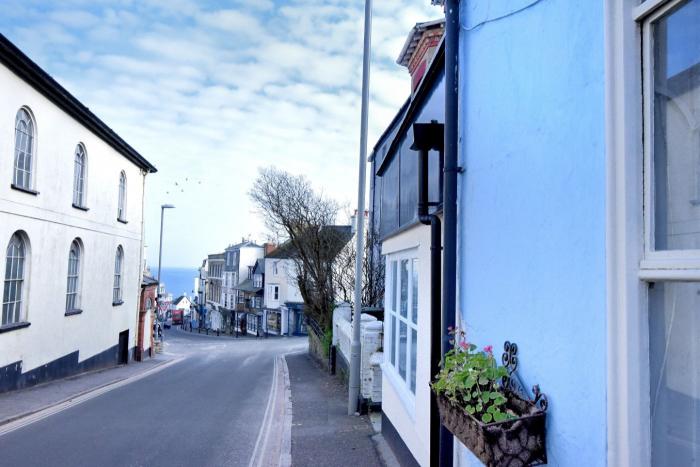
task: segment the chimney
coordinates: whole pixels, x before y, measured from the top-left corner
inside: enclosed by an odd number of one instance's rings
[[[267,243],[267,242],[263,244],[264,250],[264,256],[267,256],[277,249],[277,245],[273,243]]]
[[[433,58],[444,33],[445,22],[444,18],[416,24],[411,31],[397,60],[397,63],[408,68],[411,78],[411,92],[414,93],[421,81]]]

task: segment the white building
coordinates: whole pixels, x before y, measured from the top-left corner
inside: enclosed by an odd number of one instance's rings
[[[0,333],[0,391],[16,389],[78,372],[128,361],[136,345],[143,244],[143,212],[145,176],[156,171],[152,165],[4,37],[0,35],[0,213],[0,249],[4,282]]]
[[[285,243],[265,257],[264,270],[265,287],[264,294],[264,305],[267,329],[270,334],[288,335],[293,334],[302,334],[306,332],[303,316],[303,299],[297,285],[296,266],[290,255],[291,247],[290,243]]]

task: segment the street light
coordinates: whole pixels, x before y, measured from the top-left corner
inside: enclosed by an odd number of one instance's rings
[[[158,271],[158,275],[157,279],[158,283],[158,292],[157,296],[158,302],[158,309],[160,312],[161,287],[161,272],[162,252],[163,230],[163,225],[164,213],[165,209],[171,209],[176,207],[171,204],[162,204],[161,207],[161,212],[160,235],[159,252]]]

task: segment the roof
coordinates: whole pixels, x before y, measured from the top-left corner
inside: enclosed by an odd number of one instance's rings
[[[415,92],[414,96],[409,105],[386,153],[387,156],[381,161],[381,165],[376,170],[377,175],[381,176],[396,152],[401,141],[401,136],[405,135],[419,113],[426,99],[430,94],[433,85],[444,70],[445,58],[445,46],[444,35],[426,73]]]
[[[144,274],[142,277],[142,286],[145,287],[156,285],[158,284],[158,280],[148,275]]]
[[[292,244],[289,240],[280,245],[274,250],[266,256],[266,258],[281,259],[291,258],[295,250],[294,246]]]
[[[372,162],[376,156],[376,152],[383,143],[386,138],[392,135],[393,130],[398,127],[399,124],[406,112],[411,101],[411,97],[409,96],[401,107],[391,121],[388,126],[380,136],[377,141],[373,148],[372,152],[368,158],[368,162]]]
[[[238,290],[245,292],[258,292],[262,290],[262,287],[256,287],[253,285],[253,281],[251,279],[247,279],[242,282],[242,283],[238,285],[235,289]]]
[[[260,273],[264,274],[265,268],[265,259],[263,258],[258,258],[254,266],[253,271],[255,273]]]
[[[130,161],[142,169],[152,173],[157,172],[156,168],[127,143],[84,105],[57,82],[2,34],[0,34],[0,62],[16,75],[97,136]]]
[[[439,18],[435,20],[424,22],[416,23],[406,40],[398,58],[397,58],[396,63],[407,67],[424,32],[430,29],[434,29],[440,27],[444,28],[445,18]]]
[[[237,244],[228,246],[224,251],[228,251],[242,248],[246,247],[257,248],[263,248],[263,246],[257,244],[253,241],[247,240]]]
[[[190,300],[189,299],[187,296],[183,295],[182,295],[172,301],[173,304],[177,304],[184,299]]]
[[[224,253],[215,253],[217,254],[212,254],[208,255],[208,260],[211,261],[216,261],[221,260],[219,261],[224,261]]]

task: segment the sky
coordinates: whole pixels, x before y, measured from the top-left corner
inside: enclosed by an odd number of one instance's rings
[[[261,217],[249,201],[248,193],[260,167],[272,166],[308,177],[316,188],[352,210],[357,201],[364,1],[360,0],[230,0],[226,1],[158,0],[0,0],[0,31],[159,169],[146,179],[146,243],[148,264],[157,266],[160,204],[171,203],[177,208],[166,212],[162,265],[172,267],[198,266],[203,258],[247,237],[261,242],[268,239]],[[443,10],[427,0],[375,0],[373,13],[368,152],[411,91],[408,70],[394,63],[414,23],[443,17]]]

